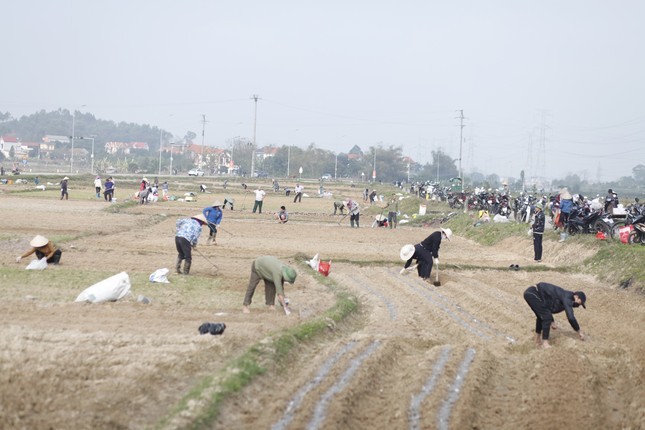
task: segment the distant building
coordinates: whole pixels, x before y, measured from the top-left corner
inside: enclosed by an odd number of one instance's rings
[[[53,144],[56,142],[67,144],[71,143],[70,138],[69,136],[53,135],[45,135],[41,140],[45,143],[49,143]]]
[[[19,151],[21,151],[21,146],[16,137],[6,135],[4,136],[0,136],[0,150],[6,158],[10,158],[10,152],[12,148],[15,155],[17,156]]]
[[[149,145],[144,142],[106,142],[105,147],[106,152],[113,155],[121,151],[124,154],[130,154],[134,150],[140,150],[149,151]]]

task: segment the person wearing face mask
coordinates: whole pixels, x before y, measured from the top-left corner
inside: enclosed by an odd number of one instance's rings
[[[585,337],[575,317],[573,308],[581,306],[586,309],[586,296],[584,292],[580,291],[572,292],[555,285],[543,282],[539,282],[525,290],[524,295],[525,300],[536,316],[535,334],[536,333],[535,341],[538,346],[544,349],[552,347],[549,343],[550,330],[554,321],[553,314],[559,313],[565,311],[568,320],[572,328],[577,332],[580,339],[584,341]]]

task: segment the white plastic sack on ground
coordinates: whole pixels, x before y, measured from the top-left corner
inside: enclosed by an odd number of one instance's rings
[[[500,214],[496,214],[493,219],[493,222],[496,223],[507,223],[511,221],[506,217]]]
[[[313,258],[313,259],[307,262],[313,270],[318,271],[320,261],[319,254],[316,254]]]
[[[169,272],[169,268],[161,268],[163,269],[159,269],[152,273],[149,277],[149,281],[152,282],[169,283],[167,276]]]
[[[47,268],[47,257],[43,257],[42,259],[36,259],[32,260],[26,268],[26,270],[42,270]]]
[[[129,291],[131,286],[129,277],[127,273],[122,272],[118,274],[97,283],[91,286],[85,290],[76,298],[75,302],[79,302],[88,301],[92,303],[98,303],[108,301],[115,301],[124,297]]]

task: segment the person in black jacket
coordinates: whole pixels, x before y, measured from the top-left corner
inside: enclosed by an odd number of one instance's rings
[[[571,292],[552,284],[541,282],[526,289],[523,297],[536,315],[536,323],[535,328],[536,336],[535,340],[537,345],[545,349],[550,348],[549,339],[551,325],[554,321],[553,314],[565,311],[568,320],[572,328],[577,332],[580,339],[584,341],[585,337],[574,315],[573,308],[581,306],[586,309],[586,297],[585,293],[581,291]]]
[[[542,256],[542,241],[545,225],[545,216],[543,212],[543,206],[540,202],[535,205],[535,215],[534,222],[532,226],[533,235],[534,257],[535,262],[541,262]]]
[[[431,282],[430,277],[433,265],[433,258],[439,264],[438,254],[441,243],[443,237],[450,241],[452,234],[451,229],[442,229],[431,234],[419,244],[414,245],[413,253],[411,245],[407,245],[402,248],[400,255],[401,259],[407,262],[399,273],[403,274],[407,268],[411,265],[413,260],[417,260],[417,270],[418,274],[424,281]]]

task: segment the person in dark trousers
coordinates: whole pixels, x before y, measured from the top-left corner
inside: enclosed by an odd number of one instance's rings
[[[302,185],[298,184],[296,184],[294,191],[295,192],[295,196],[293,201],[294,203],[299,202],[301,203],[302,195],[304,188]]]
[[[436,263],[439,264],[439,251],[442,239],[445,238],[450,241],[452,234],[451,229],[442,229],[431,234],[419,244],[413,246],[409,245],[404,246],[401,250],[400,256],[402,260],[406,261],[404,268],[400,271],[401,275],[412,264],[413,260],[417,260],[417,271],[419,276],[426,282],[431,282],[430,277],[433,265],[433,259],[436,259]]]
[[[105,189],[103,193],[105,201],[107,201],[111,202],[113,197],[114,189],[114,183],[112,177],[108,177],[104,184]]]
[[[542,251],[543,253],[542,242],[545,225],[545,216],[543,212],[543,206],[540,202],[535,205],[535,215],[534,222],[532,226],[533,235],[534,257],[534,261],[539,263],[542,259]]]
[[[353,227],[359,228],[360,224],[360,208],[357,202],[350,199],[346,201],[345,200],[344,205],[348,210],[350,217],[350,224],[351,228],[355,228]]]
[[[536,333],[535,341],[538,346],[545,349],[551,347],[548,341],[549,339],[551,326],[554,320],[552,315],[564,311],[571,326],[578,334],[579,338],[584,341],[585,337],[574,315],[573,308],[581,306],[586,309],[586,296],[584,292],[580,291],[573,292],[565,290],[558,286],[548,283],[541,282],[526,289],[524,293],[524,298],[536,316],[535,334]]]
[[[177,233],[176,231],[175,242],[178,255],[176,263],[176,272],[182,275],[181,266],[182,260],[185,261],[183,274],[189,275],[192,262],[192,249],[196,247],[198,242],[199,237],[202,231],[202,226],[209,222],[201,212],[200,214],[187,218],[177,220],[176,225]]]
[[[68,177],[64,177],[60,184],[61,186],[61,195],[60,200],[64,200],[62,199],[68,200],[69,195],[68,194],[68,182],[69,178]]]
[[[390,230],[391,229],[396,227],[398,223],[397,217],[398,211],[399,200],[395,193],[393,194],[386,207],[388,211],[387,219]]]
[[[209,237],[207,241],[207,245],[211,244],[215,245],[216,243],[217,228],[218,228],[221,222],[223,217],[223,213],[221,209],[222,204],[219,200],[215,200],[210,206],[203,209],[202,213],[206,217],[208,226],[210,230]]]
[[[16,262],[20,262],[24,258],[35,253],[39,260],[45,257],[47,258],[47,263],[52,264],[59,264],[62,253],[61,250],[56,248],[53,243],[43,236],[37,234],[30,242],[31,249],[16,258]]]

